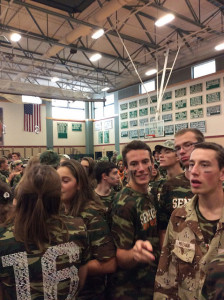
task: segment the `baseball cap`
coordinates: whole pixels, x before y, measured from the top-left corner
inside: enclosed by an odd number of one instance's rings
[[[167,140],[161,145],[156,145],[155,147],[155,151],[156,151],[160,152],[162,148],[165,148],[170,149],[174,151],[175,149],[175,147],[174,140]]]
[[[46,151],[42,153],[41,152],[40,159],[40,163],[46,165],[50,165],[55,168],[59,165],[60,159],[59,155],[55,152],[51,150],[48,150]]]

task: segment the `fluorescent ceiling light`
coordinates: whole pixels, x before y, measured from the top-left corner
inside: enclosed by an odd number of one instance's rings
[[[98,60],[102,57],[102,55],[98,53],[95,54],[90,57],[90,61],[94,62]]]
[[[51,82],[55,83],[55,82],[59,81],[59,78],[57,77],[53,77],[51,80]]]
[[[215,45],[215,50],[219,51],[224,49],[224,43],[222,43],[220,44],[216,46]]]
[[[93,35],[91,36],[93,39],[97,39],[100,38],[103,34],[104,36],[104,29],[100,29],[93,33]]]
[[[171,22],[175,17],[173,14],[168,14],[158,19],[155,23],[156,26],[159,27],[166,25],[166,24]]]
[[[108,87],[103,88],[101,91],[105,92],[103,91],[107,91],[111,88]]]
[[[149,76],[154,74],[157,73],[157,69],[152,69],[148,70],[145,74],[145,75]]]
[[[38,97],[30,96],[22,95],[22,102],[26,103],[37,104],[42,104],[42,99]]]
[[[10,36],[11,41],[16,42],[17,42],[21,39],[21,35],[17,33],[12,33]]]

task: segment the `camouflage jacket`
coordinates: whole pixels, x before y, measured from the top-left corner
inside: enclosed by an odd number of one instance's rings
[[[81,217],[83,218],[86,225],[89,236],[90,244],[90,259],[96,259],[100,261],[106,261],[111,258],[116,256],[116,251],[112,236],[108,225],[104,218],[102,213],[93,208],[87,208],[81,213]],[[100,299],[105,291],[105,275],[99,275],[97,276],[93,276],[87,277],[84,287],[80,293],[77,299],[90,299],[88,300]]]
[[[190,182],[186,177],[184,173],[181,173],[175,177],[168,180],[164,183],[161,190],[160,199],[159,206],[160,204],[160,213],[158,217],[158,219],[159,229],[164,230],[166,230],[170,217],[174,209],[180,207],[190,201],[193,196],[193,194],[191,191]]]
[[[152,264],[139,264],[134,268],[130,270],[127,270],[119,268],[117,272],[112,275],[110,279],[110,297],[107,299],[124,299],[118,297],[127,297],[127,299],[152,299],[154,282],[159,256],[159,242],[157,226],[157,212],[155,208],[154,198],[150,195],[140,193],[135,191],[128,187],[124,187],[121,192],[117,194],[112,211],[112,232],[117,248],[126,249],[131,249],[137,240],[149,240],[153,247],[153,252],[156,259]]]
[[[201,300],[219,300],[224,299],[224,253],[218,255],[215,259],[210,262],[208,266],[208,270],[204,284],[202,289],[202,293],[200,299]]]
[[[218,252],[224,250],[224,208],[221,219],[217,222],[217,229],[215,234],[211,241],[210,245],[206,245],[198,220],[195,208],[198,199],[196,194],[192,200],[182,207],[175,210],[172,214],[167,230],[162,250],[156,277],[154,300],[178,300],[197,300],[199,298],[205,277],[208,263],[216,256]]]
[[[74,299],[77,291],[79,281],[78,272],[79,267],[87,262],[86,252],[88,249],[88,238],[86,228],[82,219],[64,216],[63,219],[68,230],[69,236],[69,240],[64,243],[64,237],[67,233],[67,229],[61,230],[58,226],[58,221],[50,220],[51,224],[55,224],[55,229],[56,241],[46,245],[47,250],[43,253],[34,245],[29,245],[30,251],[27,252],[23,243],[15,240],[13,232],[13,226],[11,225],[6,228],[0,226],[0,280],[3,292],[3,299],[24,300],[33,299],[31,300],[42,299]]]
[[[4,182],[5,183],[9,184],[9,182],[6,176],[1,173],[0,174],[0,180]]]

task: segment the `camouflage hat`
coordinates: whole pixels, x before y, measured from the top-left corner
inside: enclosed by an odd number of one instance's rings
[[[165,148],[170,149],[174,151],[175,149],[175,147],[174,140],[167,140],[161,145],[156,145],[155,147],[155,151],[156,151],[160,152],[162,148]]]
[[[40,163],[46,165],[50,165],[55,168],[59,165],[60,161],[60,159],[59,155],[55,152],[51,150],[48,150],[46,151],[42,153],[41,152],[40,159]]]
[[[17,165],[23,164],[22,160],[16,160],[12,162],[12,166],[14,167],[15,166],[19,166]]]

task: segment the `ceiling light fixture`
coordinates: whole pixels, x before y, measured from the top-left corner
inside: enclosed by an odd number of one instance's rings
[[[166,15],[165,15],[157,20],[155,23],[156,26],[159,27],[166,25],[166,24],[171,22],[175,17],[173,14],[168,14]]]
[[[93,33],[92,37],[91,35],[92,39],[97,39],[101,37],[103,34],[104,36],[104,29],[100,29]]]
[[[154,74],[157,73],[157,69],[152,69],[148,70],[145,74],[145,75],[149,76]]]
[[[105,92],[109,90],[111,88],[108,87],[106,87],[101,90],[101,91]]]
[[[59,79],[58,77],[53,77],[51,80],[51,82],[55,83],[60,80]]]
[[[12,33],[10,36],[11,41],[16,42],[17,42],[21,39],[21,35],[18,33]]]
[[[102,55],[98,53],[95,54],[90,57],[90,61],[94,62],[100,59],[101,57],[102,59]]]
[[[219,45],[215,46],[215,50],[220,51],[220,50],[224,50],[224,43],[220,43],[222,44],[217,44]]]

